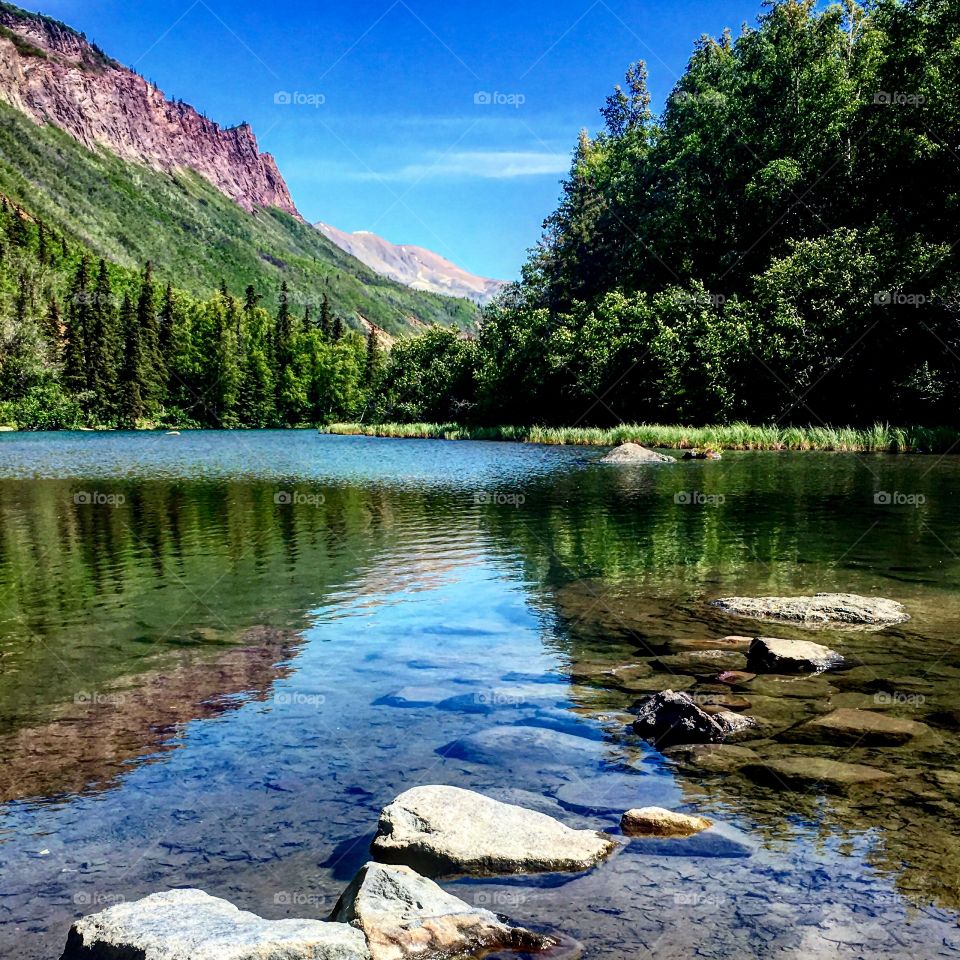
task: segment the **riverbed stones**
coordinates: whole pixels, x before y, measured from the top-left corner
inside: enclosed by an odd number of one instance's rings
[[[902,604],[893,600],[842,593],[819,593],[812,596],[784,598],[780,597],[762,597],[758,598],[736,597],[723,598],[713,601],[713,605],[732,615],[759,620],[785,621],[808,627],[820,627],[833,625],[858,626],[886,626],[905,622],[910,618]]]
[[[662,670],[683,675],[706,676],[713,676],[726,671],[743,670],[747,664],[746,656],[735,650],[709,649],[711,650],[693,650],[662,656],[654,664]]]
[[[930,728],[922,723],[865,710],[846,708],[839,708],[825,715],[812,720],[788,732],[789,739],[807,743],[822,743],[870,747],[901,746],[917,738],[931,733]]]
[[[667,748],[664,752],[665,756],[679,766],[709,773],[726,774],[731,773],[750,763],[759,760],[758,754],[749,747],[733,744],[686,744]]]
[[[711,827],[712,821],[703,817],[689,815],[668,810],[658,807],[647,807],[629,810],[623,814],[621,821],[621,830],[628,837],[688,837]]]
[[[197,889],[184,889],[154,894],[138,901],[113,905],[104,911],[73,923],[61,960],[371,960],[363,932],[346,924],[303,919],[266,920]]]
[[[754,638],[745,636],[732,635],[723,638],[707,639],[680,639],[671,641],[668,645],[671,652],[676,653],[691,651],[704,651],[711,650],[747,652]]]
[[[403,960],[427,957],[432,958],[459,957],[499,949],[538,951],[552,945],[552,940],[522,928],[511,926],[489,910],[474,906],[447,893],[435,883],[403,865],[387,865],[369,862],[362,868],[341,897],[330,919],[354,927],[365,935],[372,960]]]
[[[601,459],[601,463],[624,464],[662,463],[671,464],[676,463],[676,459],[670,456],[658,453],[639,444],[628,442],[620,445],[609,452]]]
[[[666,690],[642,701],[632,727],[636,733],[660,747],[678,744],[720,742],[746,732],[754,723],[753,719],[730,712],[722,712],[712,715],[703,710],[688,693]]]
[[[810,756],[796,756],[776,759],[768,759],[742,767],[743,774],[758,782],[783,789],[808,789],[818,787],[827,790],[844,791],[851,788],[861,787],[870,788],[894,777],[892,773],[869,766]]]
[[[750,670],[759,673],[779,673],[783,674],[812,672],[819,673],[843,664],[843,656],[822,645],[809,641],[761,637],[755,639],[751,645],[748,656],[748,666]]]
[[[382,862],[407,865],[424,874],[434,876],[465,874],[480,876],[545,872],[583,871],[593,866],[612,852],[617,843],[609,836],[590,830],[574,830],[551,817],[520,807],[502,803],[471,791],[449,786],[422,786],[408,790],[383,809],[372,849],[375,858]]]

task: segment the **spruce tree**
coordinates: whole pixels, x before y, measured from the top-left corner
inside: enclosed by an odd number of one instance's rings
[[[320,332],[325,340],[330,340],[333,330],[333,324],[331,308],[329,297],[325,292],[322,303],[319,324]]]
[[[64,360],[64,380],[69,390],[76,393],[84,392],[88,386],[88,366],[89,338],[91,334],[90,302],[91,298],[89,269],[90,265],[88,257],[84,256],[79,264],[70,290],[64,334],[63,356]]]
[[[378,344],[378,338],[376,328],[371,326],[368,334],[364,374],[364,384],[367,388],[374,386],[378,380],[382,364],[382,356]]]
[[[337,342],[341,340],[345,332],[345,326],[341,317],[337,315],[333,323],[332,336],[332,341]]]
[[[120,377],[120,390],[119,417],[121,425],[128,429],[135,429],[139,420],[143,418],[146,412],[146,406],[144,396],[148,388],[146,372],[145,338],[139,320],[138,313],[128,293],[126,294],[121,309],[120,320],[124,335],[124,354]]]
[[[176,317],[176,304],[172,284],[168,282],[162,300],[159,317],[159,329],[158,344],[160,356],[164,366],[164,370],[168,372],[171,365]]]
[[[152,264],[148,262],[143,273],[137,307],[137,320],[142,333],[143,371],[143,381],[142,400],[148,404],[161,404],[165,398],[165,389],[167,377],[165,366],[160,351],[160,342],[159,321],[156,308],[156,295],[153,277]]]
[[[114,304],[112,287],[106,262],[101,258],[92,298],[90,311],[91,329],[89,348],[88,389],[93,393],[95,410],[102,421],[109,419],[114,406],[114,397],[117,369],[123,347]]]
[[[59,303],[55,297],[51,297],[43,321],[43,333],[49,345],[49,355],[54,362],[60,362],[62,350],[63,322]]]
[[[46,265],[48,258],[49,250],[48,252],[47,233],[44,222],[40,221],[38,227],[38,259],[41,265]]]

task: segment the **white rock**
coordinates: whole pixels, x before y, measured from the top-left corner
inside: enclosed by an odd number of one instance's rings
[[[612,838],[591,830],[574,830],[544,814],[500,802],[470,791],[448,786],[423,786],[406,791],[382,811],[377,834],[372,847],[375,858],[384,862],[406,864],[423,873],[434,876],[456,874],[486,875],[585,870],[609,855],[617,844]]]
[[[62,960],[371,960],[363,933],[350,925],[303,919],[266,920],[198,890],[185,889],[154,894],[135,902],[117,904],[100,913],[80,919],[71,928]]]
[[[471,955],[495,949],[539,950],[551,945],[552,941],[522,928],[511,927],[490,911],[467,903],[447,893],[432,881],[401,865],[386,865],[370,862],[363,867],[342,896],[333,913],[332,920],[351,924],[364,933],[373,960],[404,960],[408,958],[428,957],[432,958]]]
[[[831,625],[852,626],[883,626],[905,622],[911,618],[901,603],[892,600],[848,594],[819,593],[813,596],[785,598],[777,597],[748,598],[744,597],[733,597],[716,600],[713,605],[733,615],[761,620],[776,620],[796,623],[801,626],[820,627]]]
[[[670,456],[658,453],[636,443],[627,442],[613,449],[602,458],[600,462],[605,463],[623,464],[642,463],[676,463],[676,459]]]

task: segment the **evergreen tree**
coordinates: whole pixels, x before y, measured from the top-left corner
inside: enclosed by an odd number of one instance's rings
[[[47,264],[49,253],[48,249],[47,234],[46,228],[44,222],[40,221],[38,227],[38,260],[43,267]]]
[[[319,322],[319,330],[324,340],[330,341],[333,331],[333,321],[330,300],[328,295],[324,292],[321,308]]]
[[[75,393],[84,393],[88,388],[88,377],[89,365],[88,358],[92,321],[91,316],[90,263],[88,257],[84,256],[79,264],[70,290],[65,324],[63,354],[65,385]]]
[[[118,366],[123,348],[123,343],[113,299],[112,287],[106,262],[101,259],[90,305],[90,322],[88,388],[92,392],[94,408],[102,422],[108,420],[115,406],[114,397]]]
[[[382,355],[378,345],[378,340],[376,328],[371,326],[367,337],[364,373],[364,386],[369,389],[377,383],[382,366]]]
[[[128,429],[135,429],[138,423],[146,414],[146,402],[144,398],[149,389],[148,365],[146,354],[144,332],[139,320],[138,311],[129,295],[125,294],[120,313],[120,321],[124,334],[124,353],[119,385],[120,389],[119,418],[121,425]]]
[[[339,342],[345,334],[345,325],[343,320],[338,314],[334,320],[331,338],[334,343]]]
[[[176,303],[172,284],[168,282],[166,286],[161,305],[159,316],[159,324],[158,347],[164,370],[168,372],[172,357],[176,319]]]
[[[142,332],[143,380],[141,395],[143,402],[149,406],[161,404],[165,398],[167,374],[160,348],[160,327],[156,304],[156,292],[153,277],[152,263],[148,262],[143,272],[137,306],[137,320]]]

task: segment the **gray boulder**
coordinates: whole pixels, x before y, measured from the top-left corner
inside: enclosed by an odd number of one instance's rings
[[[266,920],[198,890],[185,889],[154,894],[135,902],[117,904],[100,913],[82,919],[73,924],[61,960],[371,960],[363,933],[349,925],[304,919]]]
[[[808,641],[771,638],[756,638],[751,645],[748,657],[748,669],[758,673],[819,673],[843,664],[843,656],[824,646]]]
[[[910,619],[902,604],[888,599],[866,597],[853,594],[839,594],[820,593],[813,596],[787,598],[773,597],[752,598],[738,597],[723,598],[713,601],[713,605],[730,614],[751,619],[785,621],[808,627],[839,626],[885,626],[901,623]]]
[[[600,462],[604,463],[621,464],[652,463],[676,463],[676,459],[670,456],[658,453],[636,443],[626,442],[615,448],[602,457]]]
[[[553,941],[522,928],[512,927],[488,910],[467,903],[447,893],[432,881],[401,865],[386,865],[370,862],[363,867],[342,896],[330,920],[353,925],[365,935],[372,960],[402,960],[426,957],[432,958],[455,957],[502,949],[532,951],[541,950],[553,945]]]
[[[839,708],[789,731],[785,738],[799,742],[833,744],[868,747],[901,746],[931,733],[931,729],[921,722],[898,718],[871,711],[848,708]]]
[[[701,708],[689,694],[667,690],[643,700],[632,728],[636,733],[660,747],[681,744],[722,742],[745,732],[756,724],[752,718],[725,711],[711,715]]]
[[[407,865],[422,873],[435,876],[465,874],[484,876],[544,872],[581,871],[590,868],[610,854],[617,845],[612,838],[592,830],[574,830],[545,814],[503,803],[470,791],[448,786],[422,786],[407,791],[382,810],[372,849],[374,858],[382,862]]]

